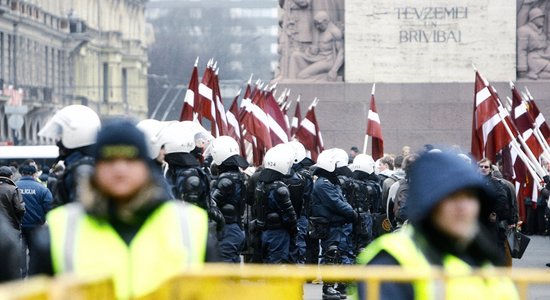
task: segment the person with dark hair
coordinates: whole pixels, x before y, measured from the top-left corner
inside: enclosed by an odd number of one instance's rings
[[[493,201],[489,202],[490,210],[485,217],[487,220],[489,230],[491,231],[496,244],[497,244],[503,255],[506,253],[505,245],[506,241],[506,235],[505,233],[509,226],[515,224],[513,217],[514,213],[513,214],[512,200],[509,198],[506,185],[493,175],[493,166],[491,160],[484,158],[478,162],[479,172],[486,180],[487,187],[494,191]]]
[[[34,240],[41,251],[41,256],[31,262],[32,273],[89,275],[104,274],[112,276],[117,299],[139,298],[153,291],[171,277],[190,268],[200,267],[211,252],[208,251],[208,218],[206,212],[197,206],[169,199],[159,174],[152,168],[144,135],[134,124],[128,121],[116,119],[104,125],[97,135],[97,142],[92,153],[96,166],[94,173],[81,184],[77,201],[54,209],[47,216],[49,228]]]
[[[26,276],[27,266],[26,268],[27,249],[28,247],[28,256],[32,261],[35,251],[32,243],[30,243],[31,236],[37,230],[45,224],[46,218],[46,213],[51,209],[52,201],[53,201],[51,192],[36,180],[37,169],[32,165],[24,164],[20,166],[19,171],[22,177],[16,183],[18,188],[21,192],[26,209],[25,213],[22,220],[22,236],[24,244],[23,249],[24,252],[23,257],[24,266],[23,267],[23,275]]]
[[[416,271],[429,271],[432,266],[439,266],[448,274],[443,295],[437,293],[439,283],[429,280],[416,280],[409,283],[388,282],[381,285],[380,299],[437,299],[441,297],[448,299],[518,299],[518,293],[512,281],[502,277],[483,278],[472,274],[473,268],[489,268],[503,265],[503,258],[486,231],[488,205],[493,194],[483,179],[473,166],[466,163],[453,152],[425,152],[416,161],[408,173],[410,178],[408,203],[409,223],[399,231],[382,236],[369,245],[358,257],[358,264],[379,265],[393,265]],[[358,287],[358,299],[366,299],[366,287],[361,282]]]

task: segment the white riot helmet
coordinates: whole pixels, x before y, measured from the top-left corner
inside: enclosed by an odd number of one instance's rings
[[[266,169],[271,169],[283,174],[289,174],[291,168],[293,163],[293,156],[291,147],[285,144],[280,144],[272,148],[267,151],[264,157],[263,164]]]
[[[176,153],[189,153],[195,148],[195,144],[194,135],[192,131],[186,130],[185,125],[178,121],[173,121],[168,124],[165,128],[163,128],[158,137],[163,141],[165,149],[165,154]]]
[[[213,161],[216,165],[220,165],[228,158],[234,155],[240,155],[240,149],[238,144],[236,140],[231,137],[227,136],[220,136],[211,143],[211,149],[210,153],[213,157]]]
[[[325,150],[321,152],[317,158],[317,162],[314,166],[318,168],[322,169],[328,172],[334,172],[336,168],[337,160],[337,156],[333,148]]]
[[[39,136],[57,141],[61,141],[64,147],[68,149],[73,149],[95,144],[97,133],[101,126],[101,122],[96,112],[87,106],[79,105],[71,105],[63,108],[57,112],[55,114],[44,126],[38,133]]]
[[[349,158],[347,153],[345,150],[338,148],[332,148],[331,150],[335,151],[334,152],[335,160],[336,164],[336,168],[339,168],[348,166]]]
[[[375,162],[371,156],[366,154],[359,154],[354,158],[352,166],[352,170],[355,170],[362,171],[368,174],[372,174],[374,172],[375,166]]]
[[[294,158],[293,163],[295,164],[300,162],[304,159],[306,158],[306,150],[304,146],[298,141],[295,140],[288,142],[288,145],[292,147],[294,154]]]
[[[165,125],[161,122],[157,120],[153,119],[146,119],[141,121],[136,125],[138,129],[142,130],[145,134],[146,140],[148,145],[150,158],[153,159],[157,158],[160,152],[160,150],[163,145],[160,138],[160,133]]]

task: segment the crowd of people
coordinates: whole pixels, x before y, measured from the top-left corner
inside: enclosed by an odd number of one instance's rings
[[[241,154],[241,145],[229,136],[213,137],[197,123],[146,120],[136,123],[128,119],[112,119],[101,121],[94,111],[80,104],[62,108],[38,134],[57,141],[60,157],[47,176],[40,176],[40,168],[30,159],[17,168],[0,167],[0,196],[3,212],[0,216],[0,229],[6,237],[0,246],[5,256],[0,280],[10,280],[36,274],[112,274],[117,297],[123,299],[146,295],[172,276],[186,269],[199,267],[205,262],[292,264],[376,264],[421,268],[434,265],[463,270],[473,267],[512,265],[505,237],[505,231],[519,223],[514,191],[486,159],[476,162],[456,149],[441,150],[428,146],[416,153],[406,146],[399,155],[387,155],[377,160],[353,147],[348,152],[339,148],[326,149],[314,161],[308,157],[305,147],[297,141],[277,145],[266,152],[261,166],[251,166]],[[472,276],[471,299],[483,295],[500,299],[515,299],[517,295],[512,284],[503,279],[486,283]],[[389,284],[382,285],[382,299],[414,299],[413,295],[426,295],[431,292],[425,283]],[[349,284],[342,282],[323,282],[323,299],[341,299],[347,296]],[[359,285],[354,291],[363,298],[367,287]],[[465,283],[457,280],[450,291],[460,290]]]

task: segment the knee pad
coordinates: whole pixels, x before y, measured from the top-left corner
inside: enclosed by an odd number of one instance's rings
[[[329,247],[325,253],[324,257],[326,264],[339,264],[341,259],[340,254],[341,256],[341,254],[337,246],[335,245],[331,245],[333,246],[329,246]]]

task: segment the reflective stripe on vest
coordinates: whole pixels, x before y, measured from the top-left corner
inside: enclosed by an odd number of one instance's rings
[[[413,286],[415,299],[455,299],[459,300],[468,299],[507,299],[514,300],[519,299],[517,291],[512,281],[506,278],[494,278],[484,279],[480,277],[469,275],[472,270],[472,267],[457,257],[447,254],[443,260],[443,267],[446,273],[450,276],[446,282],[445,287],[441,289],[437,281],[419,280],[413,282]],[[393,257],[403,268],[415,271],[426,272],[430,272],[430,264],[422,253],[418,248],[412,239],[413,231],[412,227],[407,227],[398,232],[384,235],[373,242],[358,256],[357,261],[360,264],[366,264],[372,260],[380,251],[385,251]],[[490,265],[482,268],[491,269]]]
[[[136,234],[128,246],[109,223],[86,215],[79,204],[69,204],[52,210],[48,216],[48,223],[50,227],[52,261],[55,273],[73,272],[82,275],[106,274],[114,277],[117,297],[123,299],[147,294],[155,289],[169,278],[183,271],[187,268],[199,267],[204,263],[207,239],[207,215],[205,211],[195,206],[181,202],[170,201],[163,204],[152,213]]]

